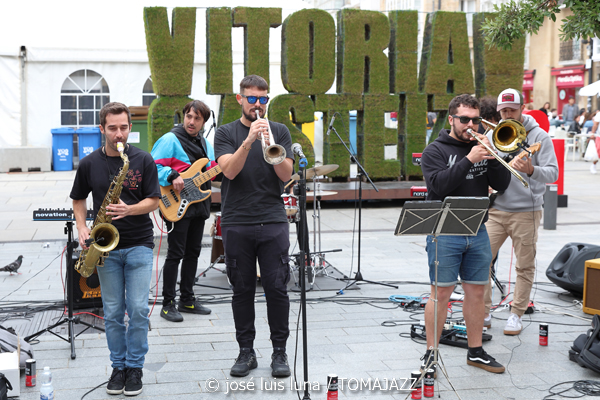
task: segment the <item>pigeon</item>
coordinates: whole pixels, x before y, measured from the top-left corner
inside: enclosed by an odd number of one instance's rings
[[[18,274],[21,274],[17,272],[20,267],[22,263],[23,256],[21,254],[16,260],[10,263],[2,268],[0,268],[0,271],[10,272],[11,276],[14,272]]]

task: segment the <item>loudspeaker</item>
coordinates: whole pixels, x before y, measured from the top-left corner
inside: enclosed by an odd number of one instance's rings
[[[583,303],[583,312],[589,314],[600,314],[600,293],[597,289],[600,284],[600,259],[593,259],[585,262],[584,288]]]
[[[67,268],[72,268],[73,278],[73,309],[92,308],[102,308],[101,288],[98,275],[96,269],[90,277],[86,278],[80,275],[74,268],[75,263],[79,258],[81,250],[73,251],[72,259]],[[67,282],[66,276],[64,281]]]
[[[595,259],[600,257],[600,246],[582,243],[567,243],[557,254],[550,264],[546,272],[548,279],[558,286],[570,292],[575,296],[579,297],[583,296],[584,289],[585,261]]]

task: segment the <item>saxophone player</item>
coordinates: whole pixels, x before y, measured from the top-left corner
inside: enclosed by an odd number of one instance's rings
[[[105,137],[105,145],[80,160],[70,196],[73,200],[73,207],[80,244],[84,250],[88,249],[91,228],[86,226],[86,198],[92,193],[94,213],[99,217],[107,218],[119,232],[118,244],[104,261],[104,266],[97,268],[102,291],[106,336],[113,370],[106,389],[107,393],[133,396],[142,392],[142,370],[148,347],[149,310],[148,301],[152,273],[153,225],[148,213],[157,208],[160,194],[156,166],[150,154],[126,144],[131,128],[131,117],[128,107],[121,103],[111,102],[103,106],[99,114],[101,132]],[[117,189],[105,209],[101,207],[106,197],[110,197],[109,189],[114,181],[122,182],[122,187]],[[126,311],[129,317],[128,327],[123,323]],[[123,166],[128,157],[129,168]],[[120,142],[124,148],[117,147]],[[124,150],[123,156],[118,150]]]

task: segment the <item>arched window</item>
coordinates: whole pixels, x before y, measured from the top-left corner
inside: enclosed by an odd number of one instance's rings
[[[73,73],[64,81],[61,91],[61,125],[76,128],[84,126],[97,126],[100,124],[99,117],[99,112],[103,105],[110,102],[109,88],[104,78],[96,72],[91,70],[83,69]]]
[[[150,106],[153,100],[157,98],[153,90],[152,81],[150,76],[145,83],[143,89],[143,103],[142,101],[143,106]]]

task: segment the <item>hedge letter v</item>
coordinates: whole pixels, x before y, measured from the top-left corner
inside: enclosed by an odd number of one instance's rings
[[[147,49],[154,92],[161,96],[186,96],[191,94],[192,79],[194,60],[195,31],[196,17],[196,8],[189,7],[185,8],[179,7],[174,8],[172,14],[172,32],[170,32],[166,7],[148,7],[143,10]]]

